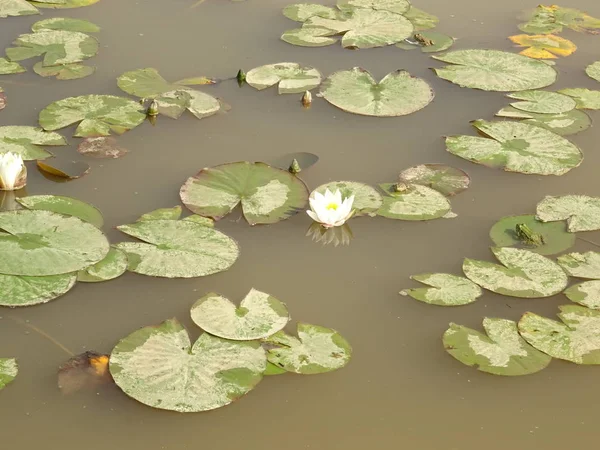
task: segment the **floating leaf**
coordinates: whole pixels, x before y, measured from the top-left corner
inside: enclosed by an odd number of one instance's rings
[[[409,184],[417,184],[429,187],[447,196],[453,196],[467,189],[470,184],[470,178],[468,174],[461,170],[442,164],[423,164],[403,170],[399,176],[399,182]]]
[[[175,318],[156,326],[143,328],[122,339],[113,350],[110,359],[110,371],[117,385],[129,396],[142,403],[155,408],[184,412],[195,412],[211,410],[224,406],[239,398],[251,390],[259,383],[266,368],[265,352],[257,341],[229,341],[203,333],[192,347],[187,331]]]
[[[193,215],[183,218],[182,220],[186,221],[190,221],[198,224],[204,226],[214,228],[214,220],[212,219],[193,214]]]
[[[96,158],[110,158],[115,159],[126,155],[129,151],[126,149],[119,146],[117,140],[112,137],[90,137],[82,140],[78,146],[77,151],[81,154]]]
[[[40,14],[40,12],[31,4],[24,0],[0,0],[0,18],[3,18],[11,16],[22,16]]]
[[[0,86],[0,110],[4,109],[6,106],[6,96],[4,93],[3,89]]]
[[[100,27],[86,20],[70,18],[51,18],[39,21],[33,24],[32,31],[36,32],[44,30],[57,30],[72,31],[84,33],[95,33],[100,31]]]
[[[288,372],[286,370],[275,365],[269,362],[267,362],[267,366],[264,373],[262,374],[265,376],[269,376],[280,375]]]
[[[43,161],[37,161],[38,168],[43,171],[57,177],[69,179],[77,179],[89,173],[90,167],[87,163],[80,161],[74,161],[66,159],[61,159],[52,157],[54,158],[49,158]]]
[[[278,90],[279,94],[287,94],[299,93],[316,88],[321,82],[322,77],[319,71],[311,67],[303,67],[296,63],[279,63],[261,66],[250,70],[246,75],[246,82],[251,86],[261,91],[278,83]]]
[[[547,5],[540,5],[529,13],[528,22],[519,24],[519,29],[526,33],[537,34],[548,34],[561,32],[565,27],[580,32],[588,32],[596,34],[595,30],[600,29],[600,20],[590,16],[582,11],[575,9],[562,7],[555,5],[545,6]]]
[[[111,383],[112,378],[108,369],[109,356],[92,351],[87,351],[69,359],[67,362],[61,365],[58,371],[58,386],[63,394],[71,394],[86,388],[89,389],[96,388],[101,385]]]
[[[388,183],[380,186],[388,195],[383,198],[383,204],[377,212],[377,215],[392,219],[418,221],[438,219],[447,215],[451,209],[450,203],[444,195],[437,191],[428,187],[416,184],[407,187],[403,190],[399,192],[395,191],[394,184]]]
[[[552,357],[569,361],[578,364],[600,364],[600,312],[576,305],[564,305],[559,307],[561,312],[557,315],[563,323],[539,316],[530,312],[523,315],[518,325],[521,336],[534,347]]]
[[[226,298],[216,293],[209,293],[195,303],[191,309],[191,318],[197,325],[210,334],[227,339],[243,341],[266,338],[283,329],[289,320],[289,314],[285,304],[268,294],[252,289],[241,302],[239,307]]]
[[[490,231],[490,237],[496,246],[501,247],[510,247],[525,248],[541,255],[550,255],[562,252],[575,245],[576,236],[572,233],[568,232],[564,223],[546,223],[538,221],[534,215],[505,216],[493,226]],[[517,225],[525,225],[542,238],[542,244],[536,245],[519,236],[517,230]]]
[[[121,134],[141,124],[146,118],[143,106],[136,102],[127,98],[108,95],[86,95],[77,97],[71,97],[52,103],[42,110],[39,115],[39,123],[46,130],[57,130],[79,122],[75,135],[79,137],[109,136],[111,131]]]
[[[128,264],[127,255],[122,251],[116,248],[111,248],[105,258],[96,264],[78,272],[77,277],[77,281],[82,282],[102,282],[114,279],[124,274],[127,269]]]
[[[0,358],[0,391],[15,379],[18,373],[18,366],[15,358]],[[2,12],[1,8],[0,12]]]
[[[577,46],[570,40],[550,34],[539,34],[535,35],[523,34],[508,37],[510,40],[521,47],[528,47],[519,54],[532,58],[541,59],[554,59],[560,56],[567,57],[577,50]]]
[[[101,212],[93,206],[80,200],[70,197],[51,195],[35,195],[17,198],[17,201],[24,207],[31,210],[41,210],[53,212],[69,216],[73,216],[92,224],[99,228],[103,226],[104,221]]]
[[[441,306],[459,306],[469,304],[474,302],[483,295],[481,288],[466,278],[450,274],[440,273],[430,273],[411,276],[412,279],[432,287],[408,289],[400,292],[417,300],[430,304]]]
[[[565,290],[564,293],[571,301],[592,309],[599,310],[600,308],[600,280],[593,280],[574,285]]]
[[[336,32],[325,28],[317,28],[319,27],[307,28],[301,28],[291,29],[284,32],[280,39],[292,45],[310,47],[319,47],[331,45],[337,43],[338,39],[330,36],[336,36]]]
[[[54,0],[56,1],[48,0],[41,1],[31,1],[32,4],[36,6],[41,8],[64,9],[76,8],[88,6],[92,5],[98,2],[100,0]]]
[[[551,362],[551,358],[531,346],[519,335],[516,323],[510,320],[493,318],[484,318],[483,325],[487,335],[466,327],[452,323],[449,329],[444,333],[443,340],[444,346],[447,352],[456,359],[466,365],[475,367],[480,371],[496,375],[511,376],[516,376],[532,374],[544,369]]]
[[[593,79],[600,82],[600,61],[597,61],[590,65],[585,69],[587,75]]]
[[[277,169],[262,163],[235,162],[204,169],[194,176],[188,179],[181,189],[180,193],[182,201],[186,207],[196,214],[218,220],[227,215],[241,202],[243,212],[246,219],[251,225],[277,222],[288,218],[306,206],[308,198],[308,190],[301,180],[287,171]]]
[[[379,83],[375,81],[369,72],[356,66],[351,70],[337,72],[329,76],[321,86],[320,95],[333,105],[345,111],[357,114],[381,117],[389,117],[407,115],[422,109],[430,103],[434,97],[433,89],[425,80],[411,76],[407,71],[399,70],[386,75]]]
[[[21,65],[19,63],[10,61],[5,58],[0,57],[0,75],[13,74],[23,73],[27,70]]]
[[[569,232],[591,231],[600,229],[600,198],[581,195],[567,195],[558,197],[548,196],[537,205],[536,213],[538,219],[544,222],[567,220],[568,228]]]
[[[591,251],[584,253],[572,253],[560,256],[557,260],[558,264],[563,268],[568,275],[579,278],[600,280],[600,253]]]
[[[61,275],[57,275],[36,277],[9,275],[0,275],[0,306],[15,307],[31,306],[46,303],[63,295],[73,288],[77,279],[76,275],[71,273]]]
[[[570,88],[559,90],[558,92],[569,96],[575,99],[577,104],[577,109],[583,109],[600,110],[600,91],[596,90],[591,90],[583,88]]]
[[[381,194],[374,188],[362,183],[350,181],[334,181],[318,186],[311,194],[311,198],[317,192],[323,195],[328,188],[333,193],[340,189],[343,199],[347,198],[353,195],[355,196],[353,204],[354,216],[372,215],[381,207],[383,200]]]
[[[453,65],[434,69],[437,76],[463,87],[474,88],[489,91],[518,91],[541,88],[551,85],[556,81],[557,73],[553,68],[542,62],[524,56],[497,50],[459,50],[432,57],[436,59]]]
[[[499,294],[524,298],[533,298],[548,297],[559,293],[567,286],[568,280],[567,276],[560,266],[548,258],[528,250],[505,247],[491,249],[501,265],[478,260],[465,259],[463,265],[463,271],[469,279],[484,288]]]
[[[317,16],[330,19],[334,19],[340,15],[340,12],[333,8],[318,4],[300,3],[302,4],[295,4],[289,5],[283,9],[283,15],[292,20],[300,22],[304,22],[310,18],[310,17]]]
[[[512,102],[511,106],[519,110],[535,113],[554,114],[565,113],[576,108],[576,102],[570,97],[566,95],[554,92],[535,90],[533,91],[523,91],[507,95],[508,98],[523,100],[519,102]]]
[[[519,119],[526,119],[522,122],[528,124],[543,128],[553,132],[561,136],[571,135],[588,129],[591,125],[591,119],[587,114],[579,110],[574,109],[566,113],[554,114],[541,114],[522,111],[512,107],[508,106],[499,111],[495,116]]]
[[[136,221],[161,220],[177,220],[181,217],[182,210],[181,206],[176,206],[172,208],[163,208],[155,210],[149,213],[144,214]]]
[[[490,138],[467,136],[452,136],[446,138],[446,145],[449,152],[469,161],[495,168],[500,167],[507,171],[529,174],[552,175],[562,175],[581,163],[583,156],[579,148],[561,136],[542,128],[533,125],[517,122],[504,121],[488,122],[481,120],[473,121],[473,126],[479,131]]]
[[[0,273],[12,275],[42,276],[63,274],[78,271],[96,263],[103,259],[109,251],[109,244],[106,238],[98,228],[75,217],[69,217],[47,211],[25,210],[0,213],[0,229],[8,234],[0,234],[0,252],[4,257],[0,259]]]
[[[93,67],[80,64],[70,64],[46,67],[44,67],[42,62],[38,62],[33,66],[34,72],[43,77],[55,77],[59,80],[68,80],[84,78],[91,75],[95,72],[95,68]]]
[[[58,133],[48,133],[39,128],[24,126],[4,126],[0,128],[0,154],[11,152],[20,155],[25,160],[37,160],[44,159],[52,156],[51,153],[38,146],[59,146],[67,144],[64,138]]]
[[[174,84],[183,86],[206,85],[213,85],[218,83],[220,81],[213,78],[202,76],[197,77],[191,77],[176,81]]]
[[[416,33],[411,37],[400,43],[396,44],[397,47],[409,50],[416,47],[421,48],[421,51],[425,53],[431,53],[440,52],[449,49],[454,43],[454,39],[450,36],[434,31],[421,31],[423,32]]]
[[[439,22],[439,18],[420,9],[419,9],[412,6],[407,12],[403,14],[406,18],[410,20],[414,27],[414,30],[417,31],[428,30],[436,27]]]
[[[144,241],[144,243],[133,242],[122,242],[115,246],[127,254],[129,271],[144,275],[169,278],[187,278],[205,276],[220,272],[229,269],[237,259],[239,255],[239,249],[236,242],[226,235],[212,228],[190,221],[166,220],[150,220],[117,227],[120,231]]]
[[[267,358],[269,362],[287,371],[306,375],[324,373],[342,368],[348,363],[351,357],[352,350],[348,342],[335,330],[314,325],[299,323],[297,328],[298,338],[289,335],[281,331],[264,340],[268,343],[277,346],[268,350]]]
[[[337,7],[342,11],[353,11],[358,8],[364,8],[392,12],[398,14],[403,14],[409,11],[411,5],[408,0],[337,0]]]

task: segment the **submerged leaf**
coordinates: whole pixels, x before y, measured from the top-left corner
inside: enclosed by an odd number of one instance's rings
[[[583,109],[600,110],[600,91],[596,90],[592,90],[583,88],[569,88],[560,90],[558,92],[569,96],[575,99],[577,104],[577,109]]]
[[[567,195],[558,197],[548,196],[537,205],[536,213],[538,219],[544,222],[549,222],[563,220],[567,220],[568,228],[569,232],[591,231],[600,229],[600,198],[581,195]]]
[[[416,221],[432,220],[444,217],[451,211],[451,205],[447,198],[439,192],[431,188],[417,184],[408,186],[401,191],[397,191],[394,184],[388,183],[380,186],[388,195],[383,197],[383,204],[377,212],[377,215],[392,219]]]
[[[527,112],[519,110],[511,106],[508,106],[499,111],[495,116],[519,119],[526,119],[522,122],[528,124],[543,128],[553,132],[561,136],[565,136],[578,133],[587,129],[591,126],[591,119],[585,112],[575,109],[565,113],[555,114],[544,114]]]
[[[46,132],[39,128],[27,126],[5,126],[0,128],[0,154],[4,154],[10,152],[20,155],[23,160],[38,160],[47,158],[53,155],[39,146],[61,146],[67,144],[66,140],[58,133],[50,132]]]
[[[41,210],[53,212],[69,216],[73,216],[92,224],[99,228],[103,226],[104,221],[101,212],[93,206],[80,200],[70,197],[50,195],[35,195],[17,198],[17,201],[24,207],[31,210]]]
[[[318,70],[311,67],[303,67],[296,63],[279,63],[261,66],[250,70],[246,75],[246,82],[251,86],[261,91],[278,83],[278,90],[279,94],[290,93],[288,94],[299,93],[316,88],[321,82],[322,77]]]
[[[600,280],[595,280],[591,281],[587,281],[570,287],[563,292],[571,301],[591,309],[600,310]]]
[[[467,189],[470,184],[470,176],[462,170],[442,164],[423,164],[403,170],[399,176],[399,182],[407,184],[418,184],[432,188],[446,196],[453,196]]]
[[[359,216],[368,215],[374,216],[376,212],[382,205],[383,200],[381,195],[375,188],[359,182],[349,181],[334,181],[318,186],[311,194],[312,199],[316,191],[324,196],[326,189],[334,193],[339,189],[343,199],[349,198],[350,196],[354,196],[353,208],[355,217]]]
[[[9,275],[0,275],[0,306],[17,307],[29,306],[46,303],[63,295],[73,288],[77,279],[76,275],[71,273],[61,275],[57,275],[36,277]]]
[[[557,260],[558,264],[563,268],[568,275],[579,278],[600,280],[600,253],[591,251],[584,253],[572,253],[560,256]]]
[[[80,154],[96,158],[111,158],[115,159],[126,155],[129,151],[126,149],[119,146],[117,140],[112,137],[106,137],[103,136],[99,137],[91,137],[83,139],[78,145],[77,150]]]
[[[18,63],[7,60],[6,58],[0,57],[0,75],[13,74],[23,73],[27,71],[23,66]]]
[[[77,281],[82,282],[102,282],[111,280],[119,277],[124,274],[127,269],[128,263],[127,255],[122,251],[116,248],[111,248],[105,258],[99,262],[77,273]]]
[[[567,57],[577,50],[577,46],[570,40],[557,36],[549,34],[541,34],[535,35],[523,34],[508,37],[512,42],[517,44],[521,47],[528,47],[519,54],[532,58],[541,59],[554,59],[560,56]]]
[[[412,279],[432,287],[407,289],[401,293],[409,296],[417,300],[430,304],[441,306],[457,306],[466,305],[474,302],[484,294],[480,287],[466,278],[450,274],[440,273],[429,273],[411,276]]]
[[[600,29],[600,20],[590,16],[580,10],[553,5],[548,6],[544,5],[540,5],[529,13],[528,22],[519,24],[519,29],[527,33],[538,34],[548,34],[562,32],[564,27],[580,32],[589,32],[597,35],[596,29]]]
[[[597,61],[590,65],[585,69],[587,75],[591,78],[595,80],[600,82],[600,61]]]
[[[0,391],[4,388],[15,379],[18,373],[18,366],[15,358],[0,358]]]

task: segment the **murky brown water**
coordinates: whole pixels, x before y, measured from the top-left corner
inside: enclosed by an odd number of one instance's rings
[[[38,111],[54,100],[87,93],[121,94],[114,79],[124,71],[155,66],[168,80],[197,75],[224,77],[267,63],[293,61],[317,67],[325,74],[361,65],[378,77],[401,67],[429,81],[436,90],[436,101],[422,111],[404,118],[374,119],[347,114],[320,100],[304,111],[297,96],[278,96],[274,89],[261,92],[229,82],[205,89],[233,105],[231,112],[199,121],[187,114],[177,121],[161,118],[156,128],[147,123],[118,139],[131,153],[119,160],[90,160],[92,172],[80,180],[57,185],[31,169],[28,194],[52,193],[70,195],[95,204],[102,210],[111,242],[123,239],[113,226],[130,222],[146,211],[179,204],[178,189],[185,179],[203,167],[240,159],[270,161],[287,152],[310,151],[320,155],[320,163],[301,175],[311,188],[330,180],[347,179],[373,183],[393,180],[401,169],[420,163],[446,163],[466,170],[472,177],[472,189],[451,200],[457,219],[417,223],[362,218],[350,222],[355,238],[349,247],[322,246],[303,236],[311,221],[304,213],[273,226],[250,227],[234,215],[217,226],[240,242],[242,256],[229,272],[191,280],[164,280],[128,274],[115,281],[91,285],[81,284],[64,297],[43,306],[0,311],[0,355],[19,358],[19,379],[0,394],[0,447],[15,450],[43,448],[82,449],[265,449],[378,449],[456,450],[520,448],[577,449],[597,443],[598,369],[556,361],[537,375],[513,378],[485,375],[461,365],[445,353],[440,337],[450,321],[478,328],[484,316],[518,319],[527,310],[552,316],[565,297],[533,300],[512,299],[488,293],[478,303],[462,308],[437,308],[397,295],[400,289],[412,286],[409,275],[429,271],[459,273],[463,256],[490,259],[488,229],[503,215],[532,212],[543,195],[575,193],[599,195],[597,128],[569,138],[584,149],[584,164],[563,177],[542,177],[503,173],[468,163],[445,152],[442,135],[471,133],[469,120],[490,117],[507,102],[501,94],[462,89],[437,78],[428,68],[438,64],[419,51],[405,52],[392,48],[345,52],[338,46],[313,49],[290,46],[278,39],[282,31],[295,25],[280,14],[289,0],[250,0],[244,3],[210,0],[191,10],[192,0],[102,1],[93,7],[57,12],[45,12],[45,16],[83,17],[100,25],[101,54],[93,60],[99,71],[91,78],[65,82],[41,78],[32,73],[0,78],[10,105],[0,113],[0,125],[36,125]],[[27,320],[76,353],[89,349],[109,352],[117,341],[137,328],[177,316],[196,337],[200,333],[189,318],[189,308],[203,293],[214,290],[236,300],[253,286],[286,301],[294,319],[337,328],[354,346],[354,358],[347,368],[327,375],[270,377],[240,401],[214,412],[184,415],[155,410],[133,401],[114,386],[64,397],[56,387],[56,369],[68,356],[50,341],[11,319]],[[518,33],[516,16],[522,8],[536,6],[534,1],[506,0],[502,2],[418,0],[415,5],[441,17],[439,30],[460,38],[455,48],[512,48],[506,36]],[[565,32],[580,47],[574,55],[558,62],[560,78],[554,87],[599,87],[582,73],[585,66],[598,59],[598,37]],[[40,17],[0,19],[0,45],[6,46]],[[600,7],[594,0],[562,2],[600,17]],[[75,155],[76,139],[70,137],[71,146],[56,152]],[[592,249],[580,240],[574,250]],[[589,233],[586,237],[600,242],[600,233]]]

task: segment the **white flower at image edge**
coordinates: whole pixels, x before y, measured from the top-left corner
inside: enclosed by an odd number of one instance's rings
[[[353,209],[354,195],[344,199],[339,189],[334,193],[327,189],[324,195],[317,192],[309,199],[311,210],[307,211],[308,215],[315,221],[327,228],[341,226],[353,215]]]
[[[10,152],[4,154],[0,154],[0,189],[7,190],[14,190],[19,179],[22,175],[24,168],[22,157],[20,155]]]

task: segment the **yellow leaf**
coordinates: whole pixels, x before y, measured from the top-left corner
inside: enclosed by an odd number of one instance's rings
[[[523,55],[538,59],[553,59],[559,56],[568,56],[575,52],[577,48],[573,42],[564,38],[550,34],[531,35],[525,34],[510,36],[509,39],[520,47],[529,47],[519,53]]]

